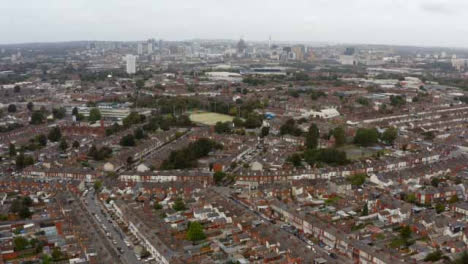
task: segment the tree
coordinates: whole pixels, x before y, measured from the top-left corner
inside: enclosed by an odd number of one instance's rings
[[[219,171],[217,172],[215,172],[213,176],[214,182],[217,184],[221,183],[226,176],[226,173]]]
[[[42,111],[33,111],[31,117],[30,125],[31,124],[36,125],[44,123],[45,117]]]
[[[9,149],[9,153],[10,157],[12,157],[16,156],[17,153],[15,144],[11,143],[10,142]]]
[[[366,174],[357,174],[347,177],[348,182],[349,182],[354,186],[361,186],[365,183],[367,176]]]
[[[145,136],[144,132],[141,128],[137,128],[134,132],[134,138],[138,140],[140,140],[144,138]]]
[[[80,143],[79,142],[75,140],[72,144],[72,147],[76,149],[80,147]]]
[[[57,125],[50,130],[48,135],[48,139],[53,142],[58,142],[62,137],[61,131],[59,127]]]
[[[335,139],[335,147],[339,147],[344,145],[346,142],[346,136],[344,128],[340,126],[334,129],[332,134]]]
[[[120,141],[120,145],[123,146],[128,146],[126,147],[135,146],[135,139],[133,135],[132,134],[128,134],[124,136],[123,136]]]
[[[74,116],[78,116],[79,112],[77,107],[74,107],[72,110],[72,115]]]
[[[128,116],[123,119],[122,122],[123,126],[128,128],[129,127],[132,125],[141,123],[142,121],[143,123],[143,116],[139,114],[136,112],[131,112]]]
[[[61,252],[60,248],[56,247],[55,247],[52,252],[52,258],[54,262],[60,261],[60,260],[64,258],[64,254]]]
[[[300,136],[302,133],[301,129],[299,129],[296,125],[296,121],[293,119],[288,119],[280,128],[280,135],[287,135],[287,134],[295,136]]]
[[[395,96],[391,95],[390,98],[390,104],[395,107],[400,107],[406,104],[406,100],[404,99],[405,98],[399,95]]]
[[[464,251],[459,257],[452,262],[452,264],[467,264],[468,262],[468,251]]]
[[[437,205],[436,203],[435,209],[437,214],[439,214],[445,211],[445,206],[443,204],[439,203]]]
[[[262,127],[260,135],[261,138],[263,138],[269,135],[270,128],[265,126],[263,127]]]
[[[361,215],[363,216],[367,216],[369,213],[368,207],[368,203],[366,202],[363,207]]]
[[[17,170],[18,169],[23,169],[25,166],[25,158],[24,153],[20,153],[16,158],[15,162]]]
[[[314,124],[311,124],[305,138],[305,144],[307,149],[315,149],[318,147],[320,134],[319,131],[318,127]]]
[[[233,120],[234,126],[237,128],[243,127],[244,126],[244,122],[241,118],[235,117]]]
[[[17,251],[21,251],[25,249],[26,249],[27,246],[29,246],[29,241],[25,238],[22,236],[18,236],[14,238],[13,242],[14,246],[14,250]]]
[[[96,180],[93,186],[96,191],[96,192],[100,192],[101,189],[103,184],[102,185],[102,181],[98,180]]]
[[[131,166],[134,162],[134,160],[132,156],[128,156],[130,157],[127,157],[126,164],[127,162],[127,167],[130,168],[131,168]]]
[[[161,204],[157,201],[155,201],[153,207],[155,210],[159,210],[163,208]]]
[[[409,226],[406,226],[402,227],[400,231],[400,235],[401,239],[405,240],[406,241],[411,238],[412,234],[412,231],[410,227]]]
[[[99,109],[97,108],[93,108],[90,110],[89,117],[89,122],[93,123],[97,121],[101,120],[101,113]]]
[[[28,102],[27,107],[27,108],[29,111],[33,111],[34,107],[34,104],[32,102]]]
[[[200,223],[196,222],[190,222],[189,225],[187,233],[187,239],[191,241],[198,241],[202,240],[206,238],[206,236],[203,231],[203,227]]]
[[[176,199],[173,205],[173,209],[176,211],[182,211],[186,210],[186,207],[184,201],[180,197]]]
[[[448,202],[451,204],[457,203],[459,200],[457,195],[455,195],[451,197]]]
[[[215,132],[219,134],[229,134],[231,133],[231,129],[232,123],[230,122],[217,122],[214,127]]]
[[[356,134],[354,138],[354,143],[361,146],[366,147],[371,146],[377,143],[378,141],[379,136],[378,131],[374,128],[368,128],[370,129],[363,128],[359,128],[356,133]]]
[[[394,127],[390,127],[385,130],[385,131],[382,135],[382,141],[389,145],[392,145],[396,139],[398,135],[398,130]]]
[[[65,152],[68,148],[69,147],[67,142],[66,139],[62,138],[62,140],[60,142],[59,147],[61,151]]]
[[[424,261],[429,262],[427,261],[434,262],[439,261],[442,257],[443,256],[441,251],[440,250],[436,250],[436,251],[429,253],[424,259]]]
[[[8,107],[7,111],[10,113],[13,113],[17,111],[16,105],[12,104],[11,103]]]
[[[295,153],[293,154],[287,158],[287,161],[293,164],[294,167],[299,167],[303,164],[301,164],[302,160],[302,158],[300,154],[299,153]]]
[[[15,87],[14,85],[14,93],[19,93],[21,90],[20,86],[16,85]]]
[[[43,134],[38,135],[36,136],[36,140],[40,146],[44,146],[43,147],[47,145],[47,140],[48,142],[47,136]]]
[[[64,118],[66,113],[66,109],[62,107],[60,108],[53,108],[52,112],[54,119],[60,119]]]
[[[440,179],[436,177],[435,177],[431,179],[431,184],[432,186],[437,188],[440,182]]]

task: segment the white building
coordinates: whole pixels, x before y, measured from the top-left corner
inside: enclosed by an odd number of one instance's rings
[[[147,50],[148,48],[148,54],[152,54],[153,52],[153,44],[154,43],[150,42],[148,44]]]
[[[127,54],[125,59],[126,61],[126,72],[129,74],[135,74],[136,72],[136,56],[129,54]]]
[[[143,53],[143,44],[142,43],[138,43],[137,46],[137,53],[138,55],[142,55]]]

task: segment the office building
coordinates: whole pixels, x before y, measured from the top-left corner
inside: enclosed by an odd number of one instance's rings
[[[125,56],[126,64],[126,72],[129,74],[135,74],[136,72],[136,56],[129,54]]]

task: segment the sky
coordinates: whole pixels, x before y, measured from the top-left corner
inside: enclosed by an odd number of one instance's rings
[[[86,40],[98,40],[131,41],[152,38],[168,40],[210,39],[238,39],[242,37],[248,41],[267,41],[270,35],[273,41],[296,41],[342,43],[387,44],[422,46],[468,47],[468,22],[465,17],[468,6],[468,0],[17,0],[11,1],[1,0],[0,9],[0,44]]]

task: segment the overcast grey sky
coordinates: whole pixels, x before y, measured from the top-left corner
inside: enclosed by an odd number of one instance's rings
[[[407,44],[412,45],[468,47],[468,21],[465,16],[468,9],[468,0],[15,0],[11,1],[3,0],[0,6],[0,43],[84,40],[137,40],[151,38],[171,40],[180,40],[196,38],[213,39],[237,39],[242,36],[247,40],[267,40],[270,34],[274,40],[383,44]]]

